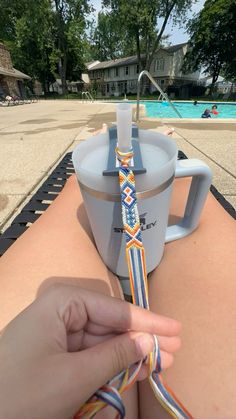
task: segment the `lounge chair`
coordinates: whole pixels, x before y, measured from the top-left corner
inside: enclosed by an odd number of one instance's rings
[[[13,100],[11,100],[7,97],[9,96],[0,95],[0,105],[3,106],[13,106],[17,104],[18,103]]]
[[[152,310],[177,318],[183,322],[183,330],[182,334],[183,346],[177,357],[174,365],[167,374],[167,382],[195,417],[233,417],[236,407],[236,403],[234,398],[235,356],[231,349],[236,345],[235,324],[235,295],[236,291],[235,274],[236,269],[234,251],[235,242],[234,221],[236,217],[235,211],[213,187],[212,192],[227,211],[225,211],[210,193],[202,215],[202,221],[198,229],[192,234],[184,239],[166,245],[165,254],[159,267],[149,275],[150,301]],[[53,172],[3,234],[0,240],[1,253],[0,266],[1,285],[0,289],[1,321],[2,326],[33,300],[36,294],[55,282],[67,282],[91,289],[97,288],[100,292],[119,296],[120,292],[116,277],[102,263],[94,244],[71,161],[71,155],[67,154]],[[142,383],[141,388],[145,398],[140,396],[140,410],[145,413],[139,417],[152,419],[159,417],[166,417],[162,410],[156,415],[156,403],[149,387]],[[186,189],[187,179],[178,179],[174,186],[174,198],[172,215],[182,214],[178,198]],[[186,158],[183,154],[179,152],[179,158]]]
[[[74,173],[74,169],[71,158],[71,153],[67,153],[45,182],[43,183],[35,194],[16,217],[12,222],[11,226],[7,228],[1,236],[0,234],[0,256],[11,246],[18,237],[26,231],[33,222],[35,222],[54,200],[62,190],[68,178]],[[233,207],[220,193],[212,184],[211,186],[210,191],[216,199],[227,212],[236,220],[236,211]],[[178,153],[178,159],[187,159],[186,155],[180,150]]]

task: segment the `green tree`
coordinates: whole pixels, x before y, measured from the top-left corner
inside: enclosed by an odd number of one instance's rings
[[[100,60],[101,61],[110,60],[125,56],[135,54],[135,44],[133,40],[127,42],[128,38],[129,39],[126,27],[121,29],[120,21],[118,15],[111,10],[110,12],[103,10],[98,13],[98,18],[96,26],[92,28],[92,32],[90,36],[91,40],[91,45],[90,49],[91,53],[91,58]]]
[[[15,24],[17,20],[23,15],[29,5],[28,0],[0,0],[0,41],[14,41],[16,35]]]
[[[40,80],[44,87],[44,91],[48,91],[49,83],[55,80],[54,74],[56,69],[57,56],[54,45],[53,39],[52,12],[50,0],[36,0],[32,2],[29,0],[13,0],[10,2],[6,0],[0,0],[0,7],[1,11],[0,20],[0,39],[9,47],[11,54],[13,63],[16,67],[30,75],[34,81],[34,79]]]
[[[155,54],[160,47],[168,21],[172,18],[173,24],[185,23],[187,12],[195,1],[191,0],[161,0],[157,1],[149,0],[121,0],[103,0],[104,7],[107,7],[111,14],[115,15],[119,21],[120,33],[125,32],[127,35],[126,43],[135,42],[135,49],[137,56],[140,70],[141,68],[149,70]],[[140,59],[143,51],[145,54],[144,60]],[[158,27],[158,19],[161,19],[161,23]]]
[[[0,0],[0,38],[9,46],[14,65],[31,76],[33,79],[37,78],[42,82],[45,91],[48,92],[49,84],[57,78],[59,73],[62,82],[63,93],[67,91],[66,79],[75,80],[79,77],[84,66],[84,62],[86,42],[86,28],[87,22],[86,17],[91,10],[88,0]]]
[[[228,78],[236,79],[236,61],[234,52],[236,47],[236,0],[206,0],[204,7],[200,13],[190,22],[188,30],[191,36],[190,43],[190,49],[186,55],[183,69],[186,71],[196,70],[203,66],[204,72],[212,76],[211,93],[221,72]]]
[[[40,0],[40,4],[36,2],[30,2],[21,17],[15,21],[15,38],[11,45],[12,56],[14,64],[28,74],[34,79],[38,79],[42,84],[45,92],[49,91],[49,84],[55,80],[55,75],[57,59],[57,54],[55,50],[53,39],[53,24],[50,4],[50,0]]]
[[[67,85],[66,80],[68,76],[69,63],[71,68],[77,66],[76,75],[83,69],[83,55],[86,24],[87,24],[86,17],[92,9],[87,0],[53,0],[54,14],[55,40],[56,46],[58,53],[58,68],[62,84],[62,89],[63,93],[67,93]]]
[[[121,38],[117,29],[117,19],[113,18],[113,16],[107,13],[101,12],[98,13],[98,18],[97,25],[94,30],[92,34],[92,43],[93,55],[96,55],[96,59],[103,61],[117,58],[120,54],[120,46]]]

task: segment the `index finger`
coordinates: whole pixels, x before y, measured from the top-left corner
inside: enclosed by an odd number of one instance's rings
[[[83,301],[87,314],[89,322],[106,328],[107,331],[115,331],[124,332],[129,330],[146,332],[159,335],[168,336],[174,336],[180,333],[181,324],[175,320],[164,316],[158,315],[145,309],[139,307],[125,301],[123,301],[114,297],[110,297],[73,286],[67,286],[61,285],[60,296],[70,304],[70,302]]]

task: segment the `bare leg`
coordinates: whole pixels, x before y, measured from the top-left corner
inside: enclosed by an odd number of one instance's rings
[[[77,284],[85,288],[116,297],[124,298],[117,279],[106,267],[99,256],[93,241],[91,232],[75,176],[71,176],[63,190],[43,215],[16,241],[0,259],[0,276],[1,280],[0,297],[1,316],[0,321],[0,329],[4,326],[23,309],[32,302],[37,294],[54,282],[66,282]],[[137,409],[136,386],[124,396],[127,412],[127,417],[137,419]],[[99,414],[97,418],[114,418],[114,410],[108,408]]]
[[[0,275],[1,279],[0,298],[1,304],[1,327],[33,300],[40,289],[56,281],[68,281],[77,283],[81,286],[111,295],[122,296],[117,279],[105,266],[99,256],[93,241],[92,235],[83,204],[76,178],[72,176],[68,181],[64,189],[43,215],[15,242],[2,257],[0,261]]]
[[[236,272],[235,253],[236,245],[235,222],[216,201],[214,197],[209,194],[199,228],[190,236],[166,245],[164,257],[159,267],[149,276],[150,307],[153,311],[176,318],[183,323],[182,342],[182,349],[176,356],[174,365],[163,375],[165,380],[196,419],[235,419],[236,404],[235,389],[236,355],[235,349],[236,343],[236,311],[235,306],[236,284]],[[141,417],[150,419],[158,417],[163,419],[169,417],[157,403],[147,382],[139,384]],[[172,214],[181,215],[182,206],[179,199],[185,195],[187,180],[177,180],[175,186],[175,195],[172,208]]]

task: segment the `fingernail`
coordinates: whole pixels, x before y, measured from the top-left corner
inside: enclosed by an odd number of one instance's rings
[[[135,342],[137,350],[139,356],[143,357],[149,354],[153,350],[154,346],[154,340],[152,336],[153,335],[146,334],[142,334],[144,335],[138,335],[140,336],[136,337]]]

